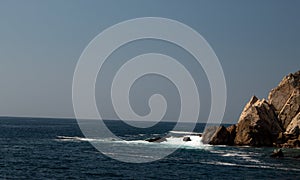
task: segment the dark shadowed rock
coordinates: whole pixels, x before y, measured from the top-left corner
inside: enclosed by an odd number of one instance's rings
[[[226,128],[223,126],[219,126],[221,127],[211,127],[206,129],[202,137],[202,142],[207,144],[216,145],[228,145],[230,137],[230,135]]]
[[[261,146],[273,146],[273,140],[277,138],[278,134],[283,131],[280,125],[273,107],[265,100],[260,100],[254,96],[247,104],[244,109],[237,124],[236,135],[234,143],[237,145]]]
[[[189,137],[185,137],[184,136],[183,141],[188,142],[186,141],[191,141],[191,138]]]
[[[286,140],[286,137],[283,132],[280,132],[277,137],[276,141],[274,143],[275,146],[279,144],[283,144]]]
[[[288,140],[287,142],[283,144],[283,147],[288,148],[293,148],[298,147],[299,149],[300,145],[300,140],[298,139],[291,139],[293,140]]]
[[[226,128],[229,133],[229,136],[228,145],[234,145],[234,141],[236,136],[236,125],[232,125]]]
[[[226,128],[223,126],[222,126],[218,128],[211,140],[210,144],[215,145],[228,145],[229,143],[230,135]]]

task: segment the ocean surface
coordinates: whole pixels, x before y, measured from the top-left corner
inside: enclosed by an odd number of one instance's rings
[[[192,141],[186,142],[182,141],[183,136],[186,136],[187,132],[179,131],[171,132],[175,124],[166,122],[160,123],[153,127],[141,129],[131,128],[121,121],[104,121],[110,130],[126,141],[116,141],[112,139],[89,139],[84,137],[75,119],[20,118],[2,117],[0,120],[0,179],[300,179],[300,160],[294,157],[300,154],[300,149],[282,149],[286,157],[282,158],[270,158],[269,156],[274,149],[270,148],[235,147],[221,146],[214,146],[204,145],[200,142],[201,138],[195,134],[190,136]],[[127,147],[132,153],[127,152],[127,156],[134,158],[135,151],[153,150],[158,152],[170,148],[175,145],[182,144],[182,146],[173,153],[162,159],[148,163],[127,163],[118,161],[103,154],[90,144],[89,141],[99,142],[103,144],[108,144],[113,148],[117,149]],[[163,136],[167,133],[171,133],[166,142],[158,143],[152,143],[144,141],[145,139],[155,137]],[[197,124],[194,132],[203,132],[204,124]]]

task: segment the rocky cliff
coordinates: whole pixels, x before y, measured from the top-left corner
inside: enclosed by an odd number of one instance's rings
[[[272,89],[268,96],[268,100],[263,99],[261,100],[254,96],[250,100],[243,109],[237,124],[227,128],[223,127],[211,127],[205,130],[203,137],[203,142],[215,145],[238,145],[257,146],[255,147],[264,146],[291,147],[300,147],[300,71],[282,78],[283,79],[276,88]]]

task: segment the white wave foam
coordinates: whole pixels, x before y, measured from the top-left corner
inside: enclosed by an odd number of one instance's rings
[[[214,150],[210,152],[213,153],[221,155],[219,156],[228,157],[234,157],[244,159],[245,161],[257,163],[261,163],[262,162],[257,159],[255,159],[256,154],[250,152],[236,151],[220,150],[216,151]]]
[[[104,139],[100,139],[86,138],[81,137],[73,136],[75,137],[63,136],[57,136],[57,139],[55,140],[62,141],[108,141]],[[112,140],[111,138],[110,140]]]
[[[163,142],[159,143],[168,147],[177,147],[187,149],[205,149],[211,147],[211,145],[207,145],[202,143],[201,140],[202,138],[198,136],[187,136],[190,137],[191,141],[183,141],[183,137],[170,137],[166,139],[168,140]]]
[[[300,169],[292,168],[279,167],[277,166],[264,165],[254,164],[256,165],[244,164],[239,164],[227,162],[214,161],[210,162],[201,162],[199,163],[212,165],[229,166],[233,166],[240,167],[253,168],[270,169],[275,169],[289,171],[289,170],[292,171],[300,171]]]
[[[167,144],[182,145],[186,145],[188,144],[193,146],[194,145],[203,145],[201,141],[201,137],[197,136],[187,136],[190,137],[191,141],[183,141],[183,137],[171,137],[167,138],[166,137],[167,141],[161,143]]]
[[[227,152],[229,153],[221,154],[221,156],[228,157],[249,157],[250,155],[245,153],[239,152]]]
[[[204,145],[201,141],[201,137],[199,136],[187,136],[190,137],[191,141],[183,141],[183,137],[169,137],[165,139],[167,140],[159,143],[151,142],[150,142],[143,140],[133,140],[129,141],[123,140],[119,140],[117,141],[113,139],[97,139],[78,137],[59,136],[58,135],[56,140],[61,141],[92,141],[108,143],[121,143],[131,145],[144,145],[161,148],[175,148],[194,149],[202,149],[207,148],[212,146],[210,145]]]

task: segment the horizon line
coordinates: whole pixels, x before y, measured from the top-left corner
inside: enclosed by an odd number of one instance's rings
[[[38,119],[36,118],[49,119],[62,119],[71,120],[75,120],[78,118],[74,117],[59,117],[43,116],[13,116],[9,115],[1,116],[0,114],[0,119],[5,118],[31,118]],[[103,119],[101,120],[112,121],[122,121],[124,120],[118,119]],[[172,120],[162,120],[158,122],[173,122],[175,123],[178,121]],[[126,121],[143,122],[148,122],[146,121],[132,120],[128,120]],[[99,120],[101,119],[97,119],[88,118],[86,119],[84,120]],[[185,121],[187,122],[182,122],[185,123],[194,123],[190,121]],[[233,124],[231,123],[220,123],[223,124]],[[158,121],[147,121],[150,122],[156,122]],[[196,122],[199,123],[206,123],[204,122]],[[212,123],[215,124],[219,124],[217,123]]]

